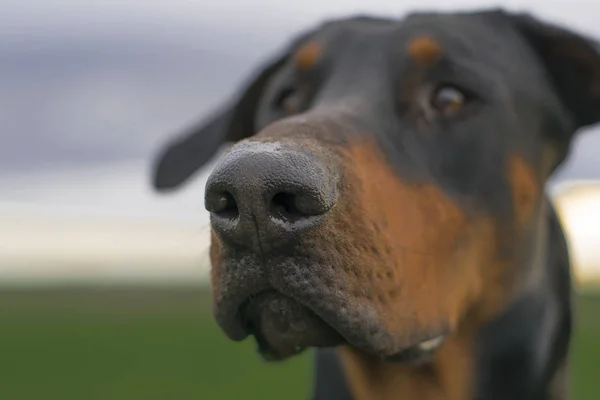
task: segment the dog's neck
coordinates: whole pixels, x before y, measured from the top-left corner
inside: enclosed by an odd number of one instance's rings
[[[548,200],[543,209],[544,217],[539,220],[537,232],[531,244],[532,255],[528,261],[533,267],[529,270],[521,290],[521,294],[503,314],[482,328],[477,337],[478,350],[476,399],[483,398],[492,400],[509,398],[514,399],[555,400],[567,398],[567,356],[571,333],[572,320],[571,311],[572,296],[570,264],[566,241],[556,213]]]
[[[336,354],[319,349],[317,375],[316,400],[376,400],[409,399],[472,400],[478,399],[547,400],[563,399],[566,393],[565,382],[566,359],[571,329],[570,300],[571,294],[569,264],[564,236],[554,211],[548,206],[547,216],[537,229],[541,233],[535,236],[535,252],[530,253],[529,261],[534,267],[529,270],[520,294],[502,314],[482,327],[464,324],[447,341],[430,364],[421,367],[381,361],[350,347],[339,348]]]
[[[432,362],[422,366],[409,366],[401,363],[383,362],[349,347],[340,348],[339,354],[348,384],[355,400],[421,399],[450,400],[459,400],[469,399],[473,380],[472,374],[466,372],[474,370],[476,361],[474,356],[473,339],[475,332],[470,327],[465,327],[462,332],[457,332],[447,340]]]

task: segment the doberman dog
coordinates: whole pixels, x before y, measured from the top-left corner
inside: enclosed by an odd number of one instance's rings
[[[572,326],[572,286],[568,250],[560,223],[545,190],[545,183],[566,158],[575,132],[600,120],[600,51],[590,38],[527,14],[490,9],[455,13],[417,12],[398,19],[361,16],[327,21],[300,35],[250,79],[237,98],[207,120],[167,144],[158,156],[152,183],[158,192],[168,192],[188,181],[226,143],[234,143],[219,159],[206,184],[205,205],[211,216],[211,275],[214,317],[225,334],[235,342],[252,335],[264,360],[282,360],[316,347],[315,400],[460,399],[564,399],[568,397],[569,351]]]

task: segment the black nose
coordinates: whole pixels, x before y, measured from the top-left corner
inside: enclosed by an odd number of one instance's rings
[[[319,224],[335,204],[337,197],[337,176],[325,163],[318,160],[316,155],[310,152],[294,150],[277,143],[246,142],[237,146],[218,163],[207,182],[205,196],[205,207],[211,214],[211,224],[225,241],[263,252],[285,243]]]

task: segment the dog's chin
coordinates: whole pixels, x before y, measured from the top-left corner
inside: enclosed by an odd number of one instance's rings
[[[255,337],[259,352],[266,361],[280,361],[300,353],[308,347],[332,347],[344,343],[342,336],[333,328],[316,315],[309,309],[293,299],[275,291],[267,291],[254,296],[245,303],[241,310],[246,324],[247,331]]]

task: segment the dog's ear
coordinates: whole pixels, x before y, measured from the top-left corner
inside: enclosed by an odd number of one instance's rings
[[[547,72],[549,80],[557,94],[558,98],[566,112],[566,118],[561,117],[552,122],[545,130],[547,145],[544,151],[547,158],[549,173],[555,170],[566,158],[569,152],[574,134],[581,128],[600,122],[600,45],[592,39],[578,32],[545,22],[527,14],[508,14],[512,24],[529,45],[540,61]]]
[[[531,46],[547,70],[551,81],[554,85],[560,99],[571,115],[574,130],[600,122],[600,45],[594,40],[572,30],[567,29],[542,21],[528,14],[512,14],[511,18],[515,26]]]
[[[264,65],[254,77],[249,80],[235,100],[198,125],[192,127],[165,145],[155,159],[152,181],[154,189],[161,192],[177,188],[186,181],[207,162],[208,162],[224,143],[237,141],[253,135],[255,131],[255,117],[259,102],[269,79],[285,64],[292,50],[285,52]]]

